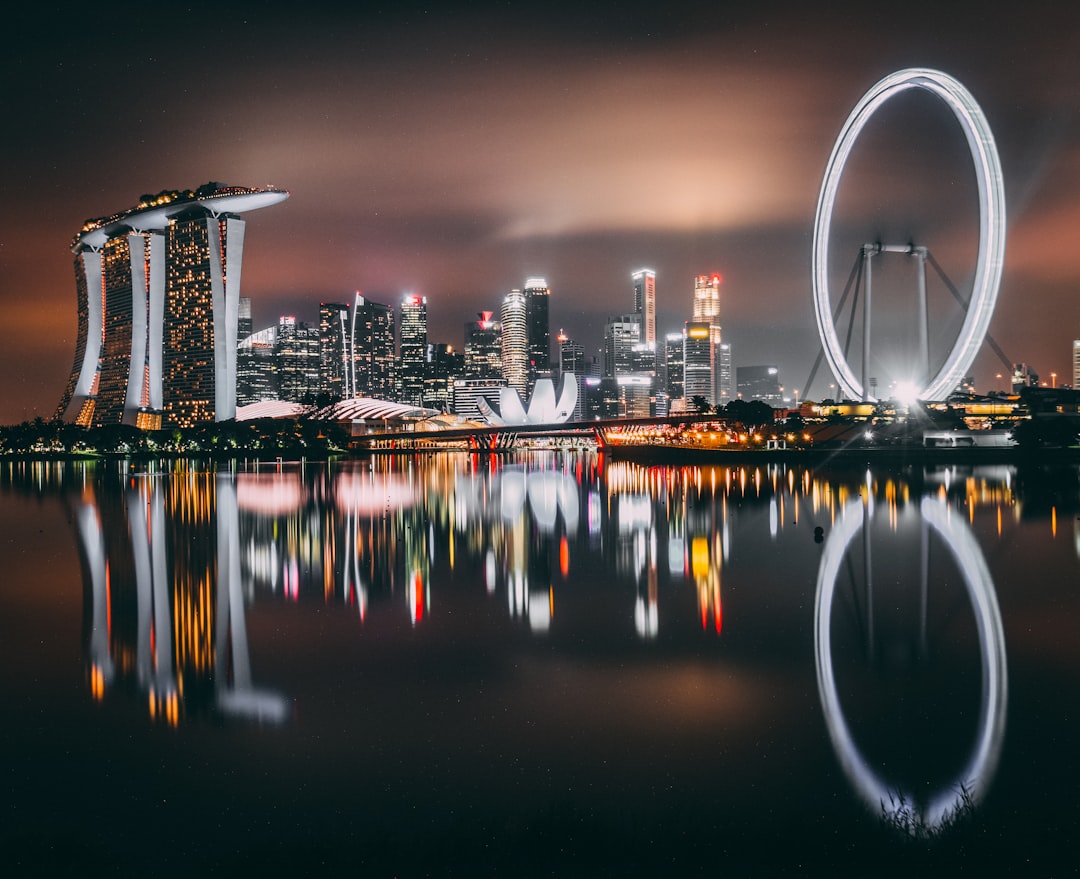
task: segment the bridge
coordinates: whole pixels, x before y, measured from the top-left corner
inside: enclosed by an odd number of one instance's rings
[[[449,448],[465,448],[480,452],[501,452],[516,449],[521,440],[548,439],[576,439],[603,449],[609,445],[611,433],[629,434],[642,433],[661,426],[674,427],[727,420],[721,415],[690,412],[671,416],[602,419],[551,424],[530,424],[493,426],[471,425],[448,429],[426,430],[421,428],[422,422],[415,422],[412,430],[381,431],[352,436],[349,446],[352,452],[409,452],[423,450],[445,450]]]

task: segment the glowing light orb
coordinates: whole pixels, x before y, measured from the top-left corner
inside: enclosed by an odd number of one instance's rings
[[[919,389],[915,383],[910,381],[899,381],[894,388],[894,397],[896,401],[905,406],[910,406],[916,402],[919,398]]]

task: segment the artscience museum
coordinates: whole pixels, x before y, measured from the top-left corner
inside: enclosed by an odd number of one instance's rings
[[[488,424],[495,426],[513,426],[530,424],[558,424],[567,422],[573,414],[578,401],[578,388],[575,374],[567,373],[562,376],[562,387],[557,400],[553,381],[547,377],[536,381],[527,409],[515,387],[504,387],[499,389],[498,412],[494,411],[489,402],[481,397],[477,402],[481,413]]]

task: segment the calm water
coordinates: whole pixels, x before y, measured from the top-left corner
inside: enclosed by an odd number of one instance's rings
[[[0,465],[4,576],[0,590],[1,856],[17,875],[98,867],[122,875],[348,872],[352,875],[945,875],[1019,869],[1025,875],[1064,875],[1077,870],[1075,789],[1080,781],[1080,495],[1077,470],[930,467],[911,470],[689,467],[644,468],[591,456],[538,454],[504,460],[449,454],[319,464],[64,463]]]

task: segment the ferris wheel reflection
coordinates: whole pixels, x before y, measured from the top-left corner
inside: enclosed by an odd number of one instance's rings
[[[885,819],[901,819],[900,810],[916,809],[917,826],[933,832],[941,828],[965,805],[976,805],[988,790],[996,771],[1004,738],[1007,703],[1007,669],[1004,633],[994,587],[982,551],[963,517],[952,512],[943,498],[925,496],[917,506],[921,525],[920,580],[920,640],[925,647],[929,561],[928,544],[931,530],[938,535],[960,571],[974,617],[980,652],[981,688],[975,740],[962,768],[946,783],[924,796],[889,781],[860,750],[842,705],[833,658],[833,608],[838,576],[858,536],[862,533],[867,646],[869,655],[873,657],[873,584],[870,562],[870,528],[875,515],[872,500],[854,499],[846,504],[826,542],[818,573],[815,603],[815,652],[818,690],[831,742],[846,776],[872,812],[882,813]],[[910,822],[895,820],[896,827],[911,827]]]

